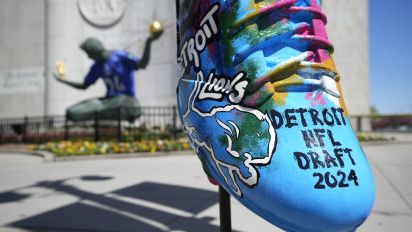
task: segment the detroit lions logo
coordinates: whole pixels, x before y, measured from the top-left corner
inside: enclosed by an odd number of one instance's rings
[[[276,133],[269,116],[256,109],[246,107],[228,102],[228,104],[214,107],[206,111],[203,110],[208,107],[202,107],[203,101],[197,100],[205,82],[202,75],[198,75],[185,107],[181,108],[186,110],[183,114],[184,128],[189,137],[190,142],[196,153],[205,156],[203,158],[215,173],[221,177],[235,194],[242,197],[242,191],[240,185],[252,188],[258,184],[259,178],[259,172],[258,168],[269,164],[275,151],[276,143]],[[202,125],[202,123],[192,123],[190,122],[204,121],[208,128],[202,128],[194,125]]]

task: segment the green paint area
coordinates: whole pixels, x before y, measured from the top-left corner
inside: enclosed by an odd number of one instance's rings
[[[257,79],[257,75],[256,77],[257,71],[257,65],[255,61],[247,60],[242,63],[243,69],[248,75],[247,76],[248,80],[251,82],[252,82]]]
[[[224,146],[222,147],[227,147],[228,145],[228,141],[226,135],[220,135],[218,138],[220,145]]]
[[[222,36],[221,41],[223,46],[224,60],[224,66],[227,67],[227,66],[231,67],[232,63],[233,57],[236,53],[236,49],[232,46],[233,39],[233,35],[230,35],[229,30],[231,26],[235,21],[237,17],[237,12],[239,8],[239,2],[235,2],[233,7],[231,7],[222,14],[220,19],[221,35]]]
[[[241,128],[238,140],[233,141],[233,149],[239,151],[247,152],[251,154],[255,158],[262,158],[267,156],[267,150],[266,146],[261,146],[261,144],[268,144],[270,139],[270,135],[268,131],[268,125],[266,121],[262,121],[258,120],[255,116],[249,115],[244,118]]]
[[[232,150],[239,152],[240,156],[239,158],[232,157],[236,160],[235,163],[239,162],[243,162],[245,160],[244,153],[249,153],[254,158],[262,158],[268,155],[267,152],[268,151],[267,146],[270,140],[270,135],[268,131],[269,127],[267,121],[261,121],[253,115],[248,113],[244,113],[248,115],[242,116],[242,122],[239,133],[238,138],[234,129],[232,132],[224,132],[228,134],[232,142]],[[220,144],[224,147],[228,147],[229,143],[228,139],[226,135],[220,135],[218,138]]]
[[[250,23],[235,29],[238,31],[233,31],[232,25],[240,18],[238,14],[240,7],[239,2],[235,2],[232,6],[227,9],[220,17],[221,37],[222,49],[223,53],[225,70],[233,68],[234,65],[233,61],[236,54],[240,53],[243,46],[237,46],[235,42],[243,41],[250,48],[258,45],[268,39],[285,33],[290,30],[291,25],[287,23],[281,22],[274,23],[272,19],[267,15],[263,15]],[[246,71],[250,87],[259,78],[258,73],[259,70],[266,70],[268,67],[264,53],[257,54],[256,51],[243,59],[234,67],[236,71]],[[258,107],[260,111],[270,110],[275,103],[271,97],[273,93],[273,88],[262,88],[256,93],[247,92],[250,94],[256,94],[252,97],[257,103],[255,107]],[[251,2],[251,4],[261,5],[268,5],[273,4],[273,1],[262,1],[258,3]],[[258,58],[253,58],[249,56],[256,53],[255,57],[260,57]],[[245,126],[245,121],[241,126]]]

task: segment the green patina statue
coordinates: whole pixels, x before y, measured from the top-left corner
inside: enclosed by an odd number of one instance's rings
[[[107,88],[106,96],[102,98],[96,98],[83,101],[70,107],[66,111],[66,117],[70,120],[75,121],[91,119],[96,115],[100,118],[107,119],[121,118],[133,121],[141,115],[140,106],[138,100],[135,96],[134,72],[139,69],[145,69],[149,63],[151,46],[152,42],[157,39],[162,35],[163,31],[161,24],[156,21],[152,23],[150,30],[151,34],[146,40],[143,54],[140,59],[132,54],[122,50],[108,50],[97,38],[89,38],[80,44],[80,48],[87,54],[89,58],[95,61],[82,83],[78,83],[71,81],[65,79],[65,74],[64,65],[61,61],[56,64],[57,68],[57,74],[54,74],[55,79],[62,83],[66,84],[78,89],[86,89],[100,78],[102,78]]]

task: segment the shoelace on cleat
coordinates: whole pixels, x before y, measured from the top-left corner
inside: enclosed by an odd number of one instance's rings
[[[322,30],[318,31],[314,24],[323,27],[327,22],[326,16],[318,7],[312,6],[294,6],[299,0],[281,0],[268,5],[256,4],[256,9],[237,20],[229,27],[229,36],[233,36],[247,26],[254,23],[262,17],[275,13],[283,13],[287,15],[296,14],[303,12],[309,12],[313,17],[310,23],[305,22],[299,23],[295,23],[295,27],[289,25],[275,32],[275,36],[270,33],[265,37],[261,38],[256,38],[255,44],[248,48],[237,52],[234,56],[233,60],[235,65],[240,63],[255,51],[261,44],[270,40],[277,45],[282,44],[289,47],[292,39],[304,42],[308,44],[307,50],[300,55],[293,57],[270,69],[265,75],[260,77],[247,88],[250,93],[256,92],[266,83],[271,82],[277,92],[294,91],[312,91],[321,89],[335,97],[339,97],[339,93],[331,82],[339,81],[339,76],[336,71],[321,62],[320,54],[321,50],[327,50],[331,55],[333,52],[333,46]],[[309,79],[286,81],[289,76],[281,73],[292,73],[306,68],[310,68],[325,73],[318,79]],[[294,86],[302,86],[299,88],[288,88]]]

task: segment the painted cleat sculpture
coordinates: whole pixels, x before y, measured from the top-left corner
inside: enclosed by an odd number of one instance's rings
[[[333,48],[325,32],[326,16],[321,12],[319,0],[219,0],[180,0],[178,6],[178,58],[180,79],[177,92],[180,116],[192,146],[199,157],[208,176],[222,186],[241,203],[260,216],[286,231],[353,231],[369,216],[374,200],[374,187],[373,178],[367,161],[350,124],[339,83],[340,78],[331,56]]]

